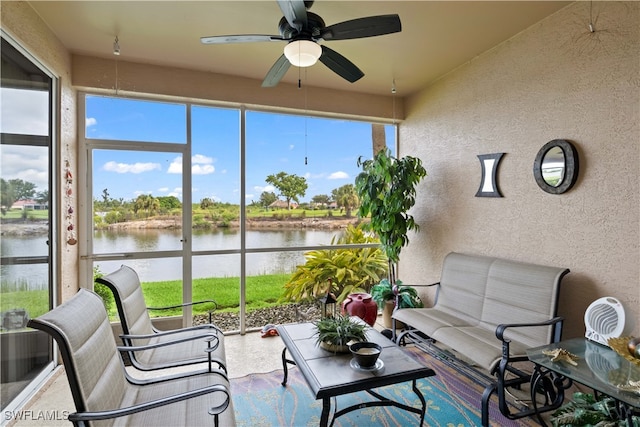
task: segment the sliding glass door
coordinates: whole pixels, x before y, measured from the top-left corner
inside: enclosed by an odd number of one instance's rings
[[[0,95],[1,99],[0,187],[1,205],[0,219],[2,228],[0,264],[0,319],[1,409],[8,415],[32,389],[33,384],[53,369],[53,343],[46,333],[26,328],[28,320],[52,309],[55,287],[53,269],[56,237],[54,231],[53,205],[50,196],[53,192],[52,177],[53,143],[52,138],[54,81],[50,75],[3,35],[1,53],[2,58]]]

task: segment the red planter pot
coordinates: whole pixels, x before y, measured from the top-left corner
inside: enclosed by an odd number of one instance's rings
[[[370,294],[364,293],[355,293],[349,295],[342,304],[342,312],[343,314],[347,313],[352,316],[357,316],[371,326],[375,324],[378,309],[377,305]]]

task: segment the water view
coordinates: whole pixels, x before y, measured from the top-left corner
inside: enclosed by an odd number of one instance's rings
[[[95,254],[119,254],[133,252],[171,251],[181,249],[181,230],[153,230],[97,231],[94,237]],[[284,230],[246,230],[246,248],[287,247],[321,245],[328,245],[332,238],[341,230]],[[163,258],[161,259],[129,259],[114,261],[96,261],[95,265],[104,273],[112,272],[122,264],[129,265],[137,271],[144,282],[181,279],[182,265],[182,258]],[[291,273],[297,265],[304,263],[303,251],[294,251],[290,252],[268,252],[247,254],[246,272],[247,276],[277,273]],[[229,254],[227,255],[202,255],[193,257],[193,277],[236,277],[240,275],[240,254]],[[224,229],[215,231],[193,232],[193,251],[232,250],[240,248],[240,232],[236,229]],[[30,289],[45,288],[47,283],[47,268],[43,263],[42,267],[31,265],[2,265],[0,272],[3,283],[29,284]],[[46,236],[3,236],[1,240],[2,257],[47,255]]]

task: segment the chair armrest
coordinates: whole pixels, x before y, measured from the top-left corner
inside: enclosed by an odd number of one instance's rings
[[[554,325],[555,329],[554,337],[552,342],[558,342],[560,338],[561,331],[564,319],[563,317],[555,317],[544,322],[528,323],[504,324],[498,325],[495,333],[497,338],[505,343],[511,341],[504,337],[504,334],[508,328],[531,327],[537,327]]]
[[[140,412],[165,406],[174,403],[216,392],[223,392],[226,396],[225,401],[220,405],[209,409],[209,415],[218,415],[228,408],[230,404],[230,390],[224,385],[217,384],[204,388],[197,389],[151,401],[138,404],[128,407],[104,411],[90,412],[78,412],[70,414],[68,419],[73,422],[82,421],[90,421],[110,419],[134,414]]]
[[[160,307],[147,307],[148,310],[165,310],[184,307],[189,306],[191,306],[199,304],[210,303],[214,304],[214,306],[213,310],[217,309],[218,305],[216,301],[212,300],[201,300],[203,301],[198,301],[194,302],[184,303],[176,305]]]
[[[203,339],[204,342],[208,342],[210,343],[215,341],[215,345],[213,346],[211,351],[216,349],[219,345],[220,341],[216,333],[207,333],[198,335],[186,337],[168,341],[161,342],[153,344],[148,344],[136,346],[120,346],[117,348],[121,351],[142,351],[167,346],[174,345],[186,342]],[[124,339],[132,339],[130,340],[150,338],[146,335],[130,335],[124,334],[119,336]],[[155,335],[151,335],[153,338]]]
[[[193,306],[199,304],[211,303],[215,306],[213,309],[208,311],[209,319],[209,324],[212,324],[212,315],[213,311],[217,309],[218,305],[216,301],[212,300],[203,300],[201,301],[192,302],[188,303],[184,303],[176,305],[163,307],[146,307],[147,310],[151,310],[158,311],[180,308],[188,306]],[[217,329],[221,331],[219,328],[215,327]]]
[[[416,287],[426,287],[439,286],[440,284],[440,282],[436,282],[434,283],[428,284],[424,285],[426,284],[409,285],[407,286]]]
[[[178,334],[187,331],[191,331],[213,329],[217,333],[224,333],[220,328],[213,324],[209,323],[204,325],[197,325],[189,327],[167,330],[160,330],[153,328],[154,332],[150,334],[145,334],[135,335],[136,338],[150,338],[162,336],[166,336],[174,334]]]

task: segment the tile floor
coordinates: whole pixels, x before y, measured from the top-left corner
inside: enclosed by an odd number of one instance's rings
[[[230,378],[238,378],[253,373],[265,373],[282,368],[281,356],[284,346],[279,336],[263,338],[260,332],[252,332],[244,335],[231,335],[225,336],[225,345],[228,371]],[[48,413],[55,411],[59,414],[74,412],[75,408],[73,402],[65,374],[64,369],[60,368],[41,390],[27,403],[23,409],[31,414]],[[70,425],[68,421],[63,419],[52,420],[32,419],[25,418],[8,423],[7,427],[57,427],[62,426],[66,427]],[[384,329],[379,316],[375,328],[380,330]]]
[[[284,345],[278,336],[262,338],[260,332],[252,332],[245,335],[230,335],[225,337],[225,346],[229,376],[233,378],[241,377],[251,373],[259,373],[268,372],[282,368],[281,356]],[[14,427],[42,427],[46,424],[48,427],[69,426],[69,422],[63,419],[55,420],[47,420],[37,419],[36,414],[48,414],[52,413],[63,414],[75,411],[70,389],[63,369],[59,369],[54,376],[31,400],[23,409],[28,415],[7,425]],[[64,418],[55,416],[51,418]]]

